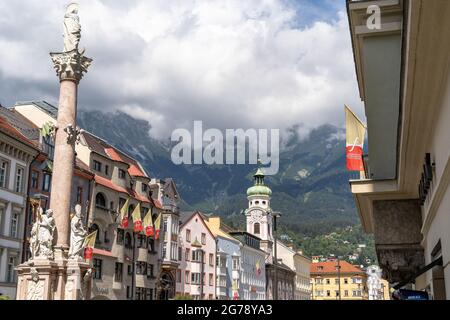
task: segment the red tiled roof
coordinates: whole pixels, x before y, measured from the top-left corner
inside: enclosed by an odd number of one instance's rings
[[[326,261],[328,262],[324,262],[312,263],[310,266],[310,273],[320,274],[321,273],[337,273],[337,268],[338,264],[337,261]],[[345,261],[340,261],[339,264],[341,273],[364,273],[361,269]]]
[[[97,183],[115,191],[116,191],[128,194],[128,192],[126,189],[115,184],[109,180],[96,174],[94,178],[96,183]]]
[[[129,195],[133,197],[139,201],[147,203],[151,203],[150,199],[144,196],[143,196],[131,189],[127,189]]]
[[[130,166],[128,170],[128,172],[131,176],[146,177],[147,177],[136,165],[132,164],[130,164]]]
[[[8,135],[16,139],[33,148],[36,149],[36,145],[32,141],[27,138],[15,128],[11,125],[9,123],[5,118],[1,117],[0,118],[0,130],[4,132]]]
[[[163,207],[160,201],[156,199],[152,199],[155,207],[159,209],[163,209]]]
[[[95,182],[103,186],[118,192],[121,192],[127,194],[131,197],[141,202],[149,203],[153,203],[152,202],[148,197],[143,196],[131,189],[126,189],[113,183],[113,182],[105,178],[98,175],[95,175]]]
[[[124,161],[116,151],[114,148],[105,148],[105,151],[106,153],[112,160],[117,161],[124,162]]]

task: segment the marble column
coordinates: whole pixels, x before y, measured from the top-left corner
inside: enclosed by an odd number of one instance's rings
[[[79,82],[89,66],[92,60],[79,53],[77,48],[69,52],[59,53],[50,53],[58,76],[60,80],[60,93],[55,144],[51,200],[50,207],[53,211],[56,224],[55,245],[55,259],[67,258],[67,253],[70,243],[70,209],[71,187],[74,167],[75,155],[75,145],[79,132],[76,126],[77,102],[77,88]]]

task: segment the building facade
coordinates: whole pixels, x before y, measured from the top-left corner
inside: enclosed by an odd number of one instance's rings
[[[27,200],[27,186],[29,178],[29,171],[31,162],[39,155],[39,151],[37,147],[17,129],[11,125],[7,118],[0,116],[0,294],[15,300],[16,294],[16,286],[17,278],[15,268],[21,262],[22,246],[23,242]]]
[[[27,193],[28,197],[24,225],[24,238],[21,262],[27,261],[31,255],[29,248],[29,244],[32,226],[35,221],[38,207],[41,207],[44,211],[49,209],[51,191],[54,145],[54,135],[50,132],[51,128],[51,124],[47,123],[40,127],[20,113],[16,108],[21,109],[21,106],[28,106],[35,113],[44,112],[48,112],[56,115],[58,109],[45,102],[33,102],[31,103],[18,103],[15,107],[8,109],[4,108],[0,108],[0,114],[7,116],[12,126],[18,130],[34,144],[39,149],[40,153],[30,164],[29,181],[27,185]],[[71,211],[73,214],[76,203],[80,205],[82,210],[86,217],[89,210],[94,173],[76,157],[74,167],[74,172],[72,181],[71,206]],[[25,114],[30,116],[34,113]]]
[[[266,300],[266,273],[265,262],[266,252],[260,249],[260,239],[257,237],[247,232],[239,231],[231,231],[229,234],[240,241],[241,264],[240,265],[241,274],[240,275],[238,300]]]
[[[335,260],[333,261],[319,262],[311,264],[310,274],[311,278],[311,300],[368,300],[367,281],[367,274],[361,269],[345,261],[339,261]]]
[[[310,271],[311,259],[303,255],[301,251],[295,251],[292,245],[287,245],[280,241],[277,241],[277,255],[281,262],[287,266],[292,270],[295,271],[295,276],[294,299],[297,300],[310,300],[311,295],[310,284]]]
[[[202,213],[198,212],[190,213],[180,213],[180,246],[183,250],[176,276],[176,295],[187,295],[197,300],[211,300],[216,298],[216,255],[217,249],[215,238],[206,224]]]
[[[242,264],[242,260],[240,246],[240,242],[227,233],[224,229],[228,228],[221,222],[220,217],[205,217],[205,223],[211,231],[215,238],[216,244],[216,275],[216,297],[220,300],[237,300],[243,297],[240,295],[241,285],[241,276],[244,272]]]
[[[360,95],[364,103],[368,135],[368,153],[365,157],[364,169],[359,178],[350,182],[352,191],[364,230],[374,234],[376,250],[383,277],[398,288],[405,287],[427,291],[433,299],[450,299],[450,239],[448,235],[450,199],[450,167],[449,162],[450,138],[450,72],[447,66],[450,47],[448,40],[450,1],[398,1],[348,1],[348,11],[355,63]],[[377,4],[381,11],[381,25],[375,29],[368,29],[367,6]]]
[[[162,213],[162,226],[163,238],[161,246],[161,271],[158,280],[158,290],[157,294],[159,300],[166,300],[174,298],[176,289],[176,274],[182,255],[182,248],[179,242],[179,232],[180,226],[178,202],[180,198],[175,182],[172,179],[168,178],[164,180],[160,179],[152,179],[150,185],[150,189],[155,206],[155,210],[158,214]]]
[[[76,146],[75,176],[73,180],[72,193],[71,197],[74,204],[79,203],[83,206],[87,226],[91,232],[97,229],[97,238],[91,262],[94,270],[93,276],[92,299],[125,299],[148,300],[156,299],[157,283],[160,267],[159,247],[160,241],[150,237],[146,237],[142,232],[138,233],[133,232],[131,213],[139,205],[141,212],[141,220],[150,211],[153,215],[153,222],[158,215],[155,204],[150,196],[150,178],[139,163],[128,155],[87,131],[83,131]],[[49,124],[56,125],[57,108],[47,103],[21,103],[14,106],[14,111],[25,117],[39,129]],[[121,229],[119,212],[128,201],[127,209],[129,222],[128,227]],[[85,183],[89,180],[88,175],[93,178],[91,183]],[[43,180],[44,187],[47,180],[43,174]],[[46,169],[48,161],[43,161]]]

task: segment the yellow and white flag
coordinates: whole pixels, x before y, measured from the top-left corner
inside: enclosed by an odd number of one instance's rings
[[[147,237],[154,236],[154,229],[151,209],[150,208],[147,212],[147,213],[144,218],[143,225],[144,223],[144,230]]]
[[[126,228],[128,227],[128,211],[129,203],[129,199],[128,197],[126,201],[120,210],[120,214],[121,222],[120,227],[125,229]]]
[[[85,237],[83,244],[84,250],[84,258],[87,259],[91,259],[93,255],[93,248],[94,248],[98,230],[95,230],[95,231]]]
[[[138,203],[138,204],[135,208],[132,213],[132,217],[134,226],[134,232],[141,232],[143,229],[141,215],[141,210],[140,203]]]
[[[160,232],[161,218],[162,214],[160,213],[155,221],[155,239],[156,241],[159,237]]]
[[[364,171],[363,158],[363,147],[365,136],[366,128],[360,119],[351,111],[349,107],[345,105],[346,127],[346,163],[348,171]]]

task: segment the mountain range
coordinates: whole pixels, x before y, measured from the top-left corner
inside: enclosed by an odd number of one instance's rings
[[[350,176],[345,167],[345,130],[331,125],[324,125],[310,131],[308,137],[300,137],[296,127],[290,128],[288,137],[283,141],[280,153],[280,168],[277,175],[266,177],[266,183],[273,191],[272,208],[282,214],[280,224],[285,226],[294,233],[309,237],[326,234],[340,228],[359,223],[348,182]],[[171,146],[168,142],[156,140],[149,135],[151,127],[147,121],[136,119],[122,112],[109,113],[82,110],[78,111],[78,126],[91,132],[132,156],[140,162],[151,177],[165,178],[170,177],[174,179],[182,199],[180,206],[182,210],[192,210],[197,209],[203,212],[221,215],[228,222],[235,226],[243,226],[244,220],[241,211],[247,207],[246,191],[253,183],[252,176],[256,169],[256,165],[175,165],[170,158]]]

